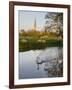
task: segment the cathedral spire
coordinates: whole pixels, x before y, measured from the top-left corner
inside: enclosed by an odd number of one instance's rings
[[[36,31],[36,18],[34,21],[33,27],[33,31]]]

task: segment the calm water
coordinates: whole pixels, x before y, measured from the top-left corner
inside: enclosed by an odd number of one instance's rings
[[[27,79],[32,78],[47,78],[49,75],[48,68],[54,67],[52,66],[57,63],[58,60],[58,63],[62,63],[63,59],[63,53],[62,55],[63,50],[62,52],[63,49],[58,47],[50,47],[52,48],[47,48],[43,50],[32,50],[24,52],[20,52],[19,55],[19,79],[25,79],[29,78]]]

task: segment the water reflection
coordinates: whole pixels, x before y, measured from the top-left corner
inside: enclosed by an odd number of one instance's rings
[[[20,52],[19,55],[19,79],[23,79],[34,78],[40,78],[55,77],[62,77],[63,75],[63,49],[59,47],[50,47],[52,48],[47,48],[43,50],[32,50],[24,52]]]
[[[38,71],[39,69],[39,65],[43,64],[44,62],[44,71],[46,71],[48,75],[48,77],[62,77],[63,75],[63,52],[61,47],[55,47],[51,48],[47,48],[37,56],[36,60],[37,66]]]

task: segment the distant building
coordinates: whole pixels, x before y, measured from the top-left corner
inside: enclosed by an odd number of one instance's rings
[[[22,30],[19,31],[19,33],[21,33],[25,32],[23,28]]]
[[[36,27],[37,27],[36,23],[36,19],[35,18],[32,29],[34,31],[36,31]]]

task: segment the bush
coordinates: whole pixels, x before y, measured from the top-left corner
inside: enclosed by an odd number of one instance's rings
[[[37,41],[37,38],[33,38],[29,39],[25,40],[27,39],[23,39],[19,40],[19,49],[20,53],[21,51],[34,50],[39,49],[43,49],[47,47],[57,47],[55,46],[62,47],[63,45],[63,41],[61,40],[56,40],[58,39],[54,40],[56,39],[43,40],[38,39]]]

